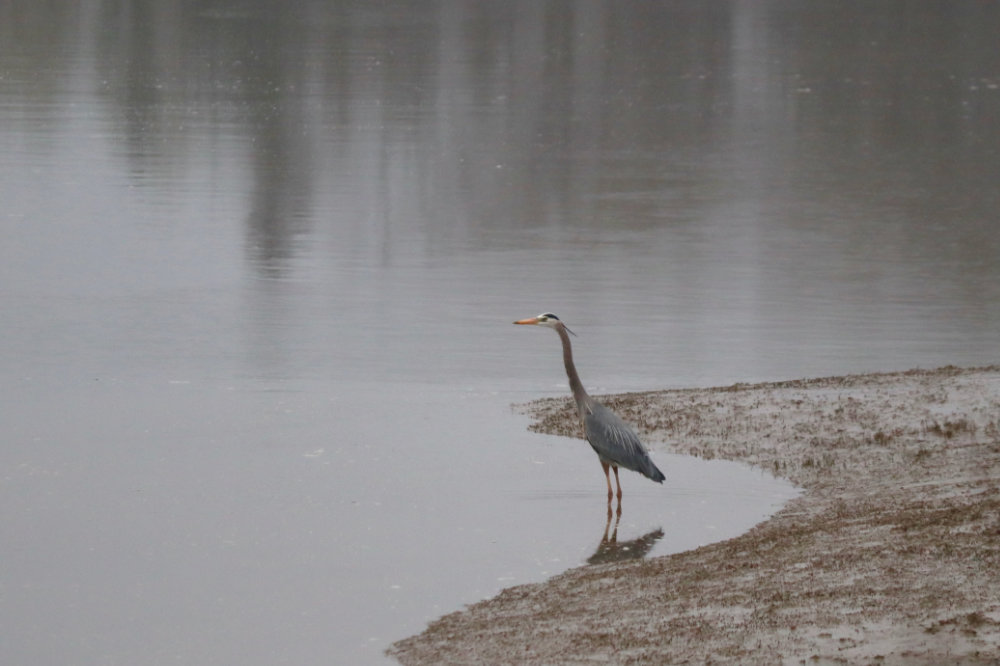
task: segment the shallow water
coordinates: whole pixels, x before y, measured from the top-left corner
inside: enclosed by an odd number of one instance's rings
[[[656,459],[669,475],[664,488],[627,474],[622,515],[610,532],[621,548],[601,547],[607,523],[603,475],[586,443],[527,433],[525,420],[507,406],[520,395],[431,385],[242,380],[231,383],[176,377],[168,381],[91,378],[82,386],[31,388],[20,396],[25,411],[7,431],[14,435],[5,450],[4,553],[5,620],[18,630],[4,648],[9,660],[246,663],[373,662],[389,642],[419,630],[428,620],[516,584],[539,580],[589,560],[629,555],[629,541],[654,533],[644,552],[661,553],[684,550],[746,530],[794,494],[788,486],[736,464],[657,453]]]
[[[169,3],[67,7],[0,5],[0,225],[0,310],[3,314],[0,591],[2,662],[378,662],[386,645],[461,605],[597,558],[678,551],[743,531],[791,496],[789,486],[737,465],[653,453],[669,480],[661,487],[628,473],[616,549],[601,541],[608,526],[600,468],[586,443],[531,434],[510,404],[567,392],[556,335],[509,325],[516,318],[554,310],[574,328],[578,368],[591,393],[997,361],[1000,242],[995,175],[1000,172],[998,10],[982,6],[805,9],[783,3],[633,5],[619,3],[399,4],[257,3],[245,6]]]

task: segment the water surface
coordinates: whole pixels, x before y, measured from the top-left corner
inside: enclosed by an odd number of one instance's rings
[[[509,325],[513,319],[553,310],[576,330],[577,365],[591,394],[996,361],[1000,256],[996,174],[1000,172],[1000,15],[993,5],[965,3],[804,6],[783,2],[730,3],[312,3],[90,3],[83,7],[0,3],[0,311],[3,315],[0,581],[1,659],[11,663],[281,663],[378,662],[385,646],[464,604],[592,560],[682,550],[746,530],[791,496],[789,486],[737,465],[653,453],[669,480],[662,488],[628,473],[622,521],[607,524],[601,470],[586,443],[531,434],[510,404],[567,392],[556,335]]]

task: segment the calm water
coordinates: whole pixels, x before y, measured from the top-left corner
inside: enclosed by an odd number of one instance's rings
[[[592,393],[995,361],[1000,327],[1000,50],[1000,7],[992,3],[787,3],[531,3],[494,3],[86,3],[84,8],[0,1],[0,306],[5,336],[0,355],[0,620],[3,663],[352,663],[381,661],[385,646],[462,605],[589,561],[686,549],[744,531],[793,494],[789,487],[738,465],[653,453],[669,479],[662,488],[628,473],[616,548],[610,542],[600,468],[585,443],[531,434],[509,404],[567,392],[555,334],[509,325],[516,318],[554,310],[575,329],[578,367]]]

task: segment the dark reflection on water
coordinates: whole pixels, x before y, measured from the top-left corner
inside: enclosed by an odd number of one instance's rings
[[[294,239],[315,224],[340,222],[336,195],[365,194],[350,213],[363,213],[368,227],[419,226],[427,235],[426,252],[451,245],[440,240],[460,231],[478,245],[494,246],[491,231],[557,226],[641,229],[695,223],[713,215],[721,193],[765,207],[761,222],[803,228],[836,223],[869,240],[854,215],[883,213],[864,226],[904,221],[911,230],[932,223],[950,227],[957,240],[989,238],[997,194],[991,184],[1000,162],[996,118],[999,57],[990,40],[1000,12],[994,3],[880,3],[861,12],[851,2],[812,7],[791,3],[427,3],[422,5],[349,3],[134,3],[78,7],[60,16],[26,5],[5,23],[5,52],[22,56],[13,83],[40,100],[63,94],[66,61],[51,54],[80,48],[93,51],[92,71],[70,73],[118,117],[133,173],[162,169],[159,177],[140,180],[147,187],[171,187],[170,168],[215,153],[223,168],[236,166],[221,138],[231,139],[254,167],[247,222],[251,259],[272,270],[294,256]],[[900,240],[936,244],[940,236],[914,233]],[[53,28],[47,39],[37,39],[41,23]],[[75,30],[80,20],[93,32]]]
[[[59,14],[24,3],[7,3],[4,40],[12,82],[39,105],[64,100],[66,82],[97,95],[139,186],[171,190],[188,163],[213,162],[211,187],[230,185],[222,173],[250,167],[245,204],[247,258],[266,276],[281,275],[307,247],[300,239],[320,224],[354,243],[361,234],[387,259],[411,248],[417,234],[421,253],[445,256],[457,239],[482,249],[517,243],[510,234],[546,228],[644,230],[654,227],[757,227],[751,236],[771,245],[771,234],[827,234],[832,260],[862,255],[875,275],[902,250],[922,260],[930,276],[959,280],[957,297],[978,299],[996,253],[994,176],[1000,169],[997,105],[1000,62],[989,28],[998,22],[996,3],[880,3],[861,12],[852,2],[813,7],[790,3],[428,3],[424,5],[348,3],[98,3]],[[785,247],[779,272],[795,272],[798,247]],[[92,51],[92,61],[60,61],[52,54]],[[46,119],[30,112],[22,119],[43,132]],[[952,276],[950,261],[967,262],[968,269]],[[568,237],[585,251],[596,239]],[[42,23],[53,31],[39,39]]]
[[[13,475],[0,486],[4,542],[3,617],[23,618],[12,660],[24,662],[47,645],[55,662],[92,652],[164,662],[199,654],[203,660],[308,663],[337,644],[343,661],[376,661],[389,640],[494,589],[584,561],[589,551],[584,504],[600,481],[585,450],[579,474],[562,469],[523,487],[521,464],[555,466],[553,451],[509,432],[509,403],[565,390],[557,349],[511,333],[511,318],[553,309],[579,333],[578,366],[591,392],[994,362],[1000,330],[1000,194],[1000,4],[993,2],[435,2],[203,1],[47,3],[0,1],[0,302],[6,330],[0,360],[4,431],[0,465]],[[615,522],[595,557],[696,545],[728,528],[712,518],[660,520],[686,498],[673,487],[646,491],[635,525],[664,527],[621,547]],[[476,544],[479,560],[442,564],[443,544],[458,535]],[[130,621],[158,633],[127,644],[110,627]],[[707,510],[723,510],[732,497],[700,486]],[[511,553],[543,559],[499,575]],[[464,482],[462,500],[443,508],[437,495]],[[561,529],[542,557],[528,534],[549,534]],[[146,531],[166,516],[174,521],[166,537]],[[52,618],[76,628],[54,642]],[[584,551],[561,550],[578,537]]]
[[[592,565],[640,559],[648,555],[654,546],[664,535],[662,528],[655,529],[637,538],[625,541],[618,541],[618,531],[622,515],[620,503],[614,513],[614,524],[612,528],[612,517],[613,513],[609,502],[606,522],[601,542],[593,554],[587,559],[587,563]]]

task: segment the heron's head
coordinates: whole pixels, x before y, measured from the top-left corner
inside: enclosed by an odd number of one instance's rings
[[[572,333],[555,314],[549,313],[544,313],[531,318],[518,320],[512,323],[520,325],[534,325],[543,326],[555,329],[560,327],[565,328],[568,332]]]

